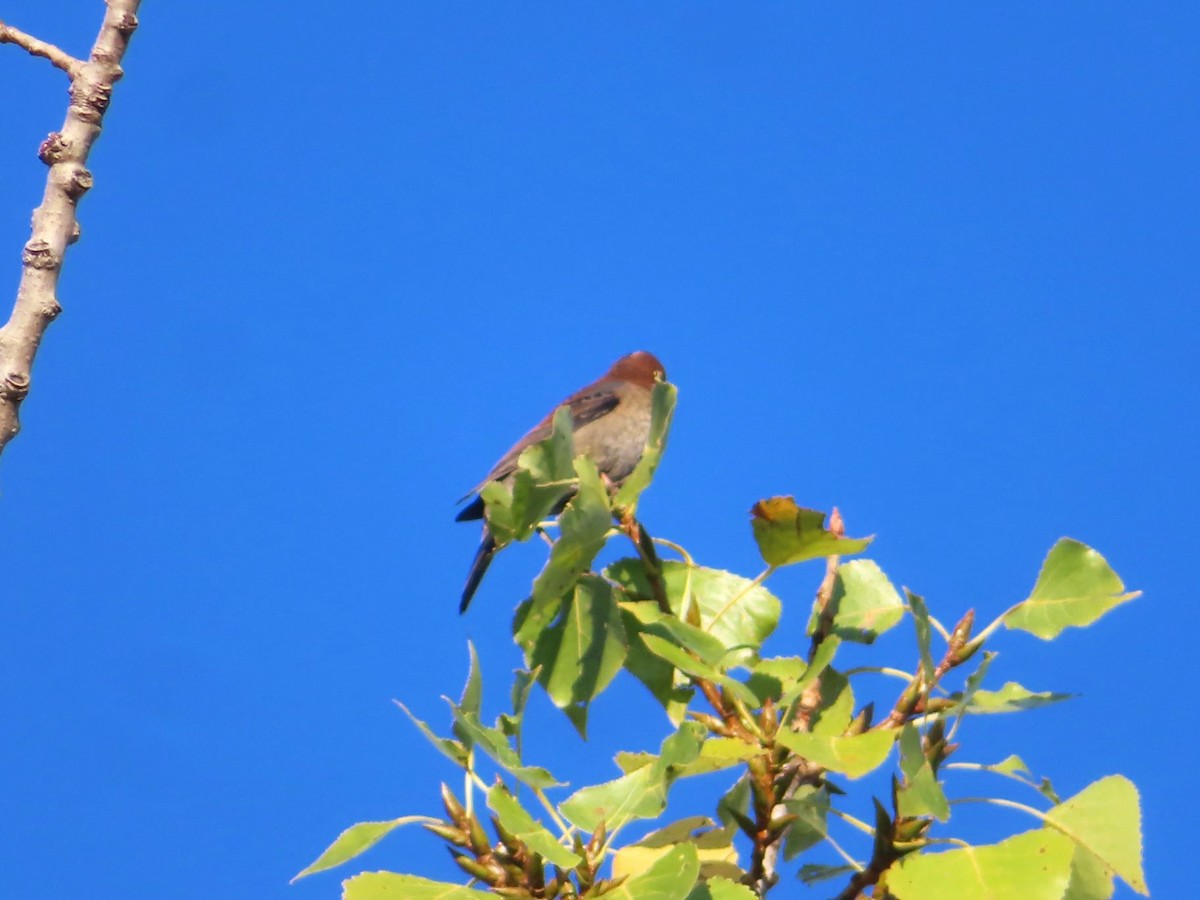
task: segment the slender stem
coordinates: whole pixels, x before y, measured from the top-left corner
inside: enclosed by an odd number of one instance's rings
[[[40,40],[0,20],[0,44],[11,43],[25,50],[32,55],[44,58],[74,79],[85,62],[72,56],[56,46]]]
[[[824,838],[845,861],[859,873],[864,871],[865,867],[840,846],[834,838],[827,834]]]
[[[567,823],[560,815],[554,806],[546,796],[544,792],[541,788],[535,788],[534,793],[554,822],[559,829],[564,838],[569,838],[574,833],[575,828]]]
[[[973,637],[974,641],[984,642],[987,638],[1003,624],[1005,618],[1026,601],[1022,601],[1009,608]]]
[[[937,630],[941,637],[948,643],[950,639],[950,633],[941,622],[931,615],[929,615],[928,620],[933,627]]]
[[[845,670],[844,674],[848,676],[867,673],[886,675],[905,681],[909,681],[914,677],[914,673],[909,673],[902,670],[889,667],[860,666]]]
[[[468,774],[470,781],[470,785],[472,790],[476,788],[482,793],[486,795],[489,789],[488,786],[474,770],[470,770]],[[471,801],[471,792],[468,792],[464,806],[470,813]]]
[[[680,545],[667,539],[661,538],[651,538],[656,543],[665,546],[679,554],[685,563],[689,568],[695,567],[695,563],[693,559],[686,549]]]
[[[776,566],[770,565],[761,572],[751,581],[729,602],[728,606],[732,606],[742,599],[752,590],[760,586],[777,570]]]
[[[962,848],[971,848],[975,846],[964,840],[951,837],[945,838],[925,838],[925,845],[935,845],[946,844]]]
[[[1014,801],[1007,800],[1000,798],[978,797],[966,797],[949,800],[950,806],[971,803],[985,803],[1009,808],[1027,813],[1047,824],[1055,825],[1042,811],[1031,806]]]
[[[830,807],[830,811],[846,822],[869,836],[874,836],[875,830],[873,827],[865,823],[853,816],[835,807]]]
[[[1014,772],[1008,772],[982,764],[961,762],[963,763],[946,763],[944,767],[948,769],[978,771],[987,772],[1005,777],[1037,790],[1041,789],[1039,784]]]
[[[473,746],[468,750],[466,767],[464,773],[464,806],[467,816],[472,815],[474,802],[473,793],[474,781],[479,780],[474,770],[475,749]]]

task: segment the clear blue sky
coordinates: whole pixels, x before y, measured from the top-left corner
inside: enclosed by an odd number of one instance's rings
[[[0,897],[316,898],[338,896],[338,874],[285,884],[348,823],[435,811],[437,782],[454,774],[389,702],[397,697],[440,726],[465,674],[467,637],[477,642],[488,674],[488,709],[498,712],[519,657],[508,636],[511,611],[541,564],[537,547],[504,554],[464,619],[455,610],[477,530],[453,523],[454,502],[536,418],[627,350],[653,349],[681,391],[671,449],[642,511],[649,526],[712,566],[757,572],[746,512],[758,497],[787,492],[809,507],[841,507],[852,533],[879,535],[871,556],[947,620],[971,606],[987,621],[1029,590],[1044,552],[1063,534],[1098,547],[1143,599],[1050,645],[1023,634],[1001,635],[991,679],[1080,694],[1071,704],[967,727],[965,759],[1018,753],[1068,795],[1109,772],[1127,773],[1143,791],[1149,884],[1158,897],[1183,896],[1195,839],[1184,808],[1200,789],[1186,729],[1194,718],[1198,298],[1200,7],[1192,3],[924,4],[852,9],[781,3],[252,4],[148,2],[92,166],[97,185],[81,206],[83,237],[66,260],[60,317],[39,354],[22,433],[0,462],[0,539],[5,550],[0,636]],[[45,172],[33,153],[65,112],[65,77],[12,47],[0,47],[0,293],[7,308]],[[579,783],[613,776],[623,717],[660,722],[639,686],[624,684],[598,706],[587,746],[540,697],[530,723],[553,749],[545,761]],[[0,16],[78,54],[89,48],[103,11],[99,0],[4,0]],[[362,862],[449,878],[454,871],[437,842],[416,830],[396,835]],[[819,568],[783,572],[772,585],[786,604],[777,653],[797,649]],[[891,664],[912,664],[908,638],[889,645]],[[1002,830],[1031,824],[1001,812]]]

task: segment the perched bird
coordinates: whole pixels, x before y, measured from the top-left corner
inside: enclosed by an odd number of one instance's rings
[[[665,370],[656,357],[646,351],[638,351],[621,358],[600,379],[566,398],[556,409],[566,405],[572,418],[575,454],[591,458],[600,473],[619,486],[632,472],[640,459],[648,437],[651,419],[651,391],[657,379],[665,377]],[[458,513],[456,521],[480,520],[484,514],[484,502],[477,494],[491,481],[509,482],[516,472],[518,456],[528,447],[549,437],[552,430],[553,410],[501,457],[482,482],[461,499],[476,496],[473,501]],[[485,524],[481,543],[472,563],[460,603],[460,613],[465,612],[496,550],[496,544]]]

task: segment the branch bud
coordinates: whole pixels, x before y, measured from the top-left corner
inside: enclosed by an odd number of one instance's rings
[[[455,846],[466,848],[470,846],[468,835],[462,830],[453,826],[444,824],[434,824],[426,823],[424,826],[427,830],[443,839]]]
[[[969,638],[974,624],[975,614],[973,609],[967,612],[954,627],[949,640],[949,648],[957,660],[957,655]]]
[[[491,841],[486,831],[479,820],[477,816],[471,816],[466,824],[469,837],[472,849],[478,854],[486,854],[491,852]]]
[[[64,159],[71,145],[61,132],[51,132],[38,148],[38,158],[47,166],[51,166]]]
[[[455,862],[469,875],[491,886],[497,886],[503,883],[504,874],[502,869],[487,866],[463,854],[459,854],[454,857]]]
[[[455,824],[461,827],[465,824],[466,816],[465,810],[459,802],[450,788],[444,782],[441,786],[441,796],[444,806],[451,821]]]
[[[42,270],[56,269],[62,262],[58,255],[54,253],[49,243],[42,239],[32,239],[25,244],[22,259],[23,264],[31,268]]]

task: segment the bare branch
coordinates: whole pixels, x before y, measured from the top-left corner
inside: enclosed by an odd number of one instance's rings
[[[62,311],[55,293],[66,248],[80,235],[75,204],[92,185],[92,176],[85,166],[92,147],[99,135],[115,82],[123,75],[120,64],[137,24],[136,13],[141,0],[107,0],[108,7],[100,31],[87,62],[75,60],[56,48],[36,40],[8,26],[3,26],[3,41],[14,43],[37,55],[42,55],[71,74],[70,101],[62,131],[51,134],[39,147],[39,156],[50,168],[41,205],[34,211],[31,237],[22,251],[22,273],[12,314],[0,331],[0,451],[19,431],[19,406],[29,391],[33,359],[48,325]]]
[[[31,55],[43,57],[74,79],[84,64],[83,61],[77,59],[56,46],[40,40],[0,20],[0,44],[11,43],[26,50]]]

